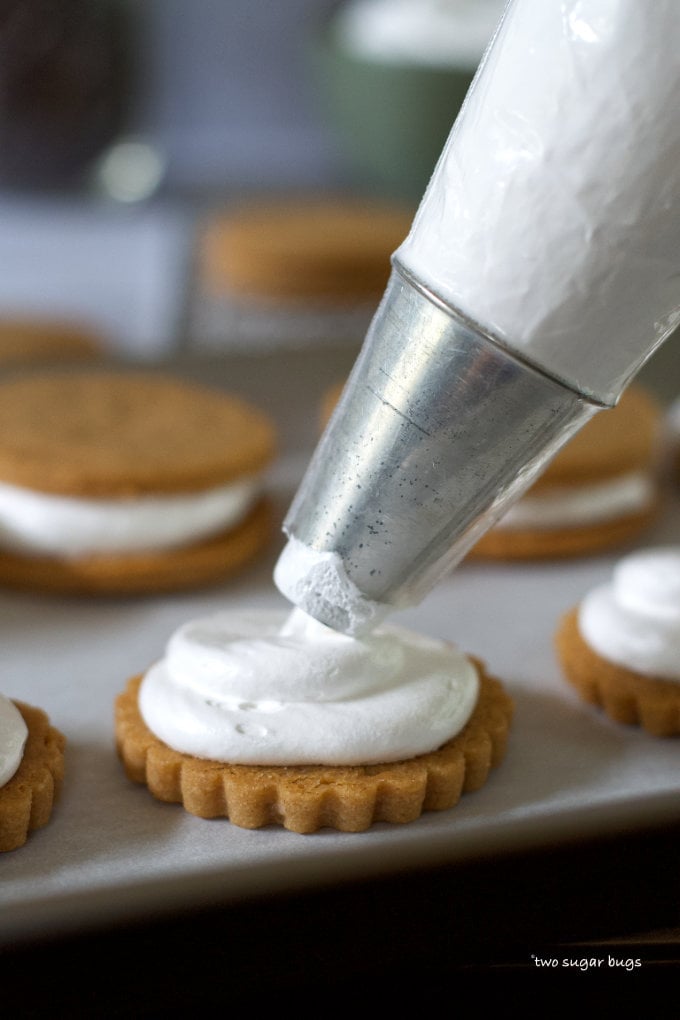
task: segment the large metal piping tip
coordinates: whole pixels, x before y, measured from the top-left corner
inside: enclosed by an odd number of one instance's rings
[[[525,362],[443,304],[395,265],[389,284],[340,401],[318,445],[283,525],[289,540],[274,571],[274,581],[287,598],[310,615],[337,630],[357,635],[372,629],[389,611],[418,603],[529,486],[558,449],[598,408],[578,393]]]

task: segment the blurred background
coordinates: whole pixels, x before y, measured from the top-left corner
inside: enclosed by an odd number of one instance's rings
[[[152,357],[192,346],[220,351],[333,341],[356,343],[386,279],[389,255],[402,239],[503,2],[499,0],[467,0],[454,3],[314,0],[226,0],[7,0],[0,16],[0,318],[63,318],[95,329],[106,348],[129,356]],[[453,45],[432,59],[427,37],[405,56],[400,49],[411,33],[414,9],[423,25],[453,23]],[[241,222],[236,255],[225,214],[254,199],[255,226]],[[289,220],[268,226],[261,204],[264,198],[299,202]],[[277,247],[263,272],[240,266],[240,248],[247,248],[245,261],[262,258],[261,244]],[[338,231],[338,199],[362,199],[344,230]],[[289,272],[298,282],[283,287],[275,281],[291,254],[301,260]],[[326,281],[344,276],[342,301]],[[366,270],[378,280],[362,287],[359,277]],[[364,265],[351,266],[363,250]],[[332,197],[332,210],[317,200]]]
[[[402,240],[485,47],[502,13],[503,0],[259,0],[6,0],[0,20],[0,320],[59,320],[93,330],[105,350],[137,359],[190,351],[221,355],[344,346],[353,353],[361,341],[389,273],[389,256]],[[661,385],[676,387],[660,369]]]

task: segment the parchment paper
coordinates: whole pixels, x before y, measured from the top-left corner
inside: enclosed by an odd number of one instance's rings
[[[303,837],[275,827],[246,832],[223,820],[200,820],[178,806],[158,803],[145,788],[129,784],[115,755],[112,728],[113,701],[129,676],[143,669],[160,654],[173,629],[188,619],[231,606],[282,607],[286,604],[273,585],[270,574],[284,538],[279,535],[257,564],[214,590],[172,596],[92,601],[0,592],[1,689],[8,695],[42,706],[67,737],[67,775],[62,797],[48,826],[32,834],[23,849],[0,856],[0,943],[38,933],[63,932],[210,902],[227,902],[268,892],[381,873],[385,868],[412,867],[538,846],[576,836],[595,836],[680,819],[680,742],[653,738],[636,729],[617,726],[580,701],[562,679],[551,642],[558,618],[593,585],[607,578],[614,563],[624,551],[571,561],[526,565],[461,564],[419,607],[396,615],[393,621],[450,639],[482,658],[505,683],[516,701],[516,715],[506,760],[481,791],[466,795],[452,811],[431,813],[406,826],[377,825],[364,834],[341,834],[328,830]],[[660,521],[635,544],[639,547],[680,542],[679,494],[670,492]],[[283,515],[303,467],[296,460],[282,461],[272,481]]]

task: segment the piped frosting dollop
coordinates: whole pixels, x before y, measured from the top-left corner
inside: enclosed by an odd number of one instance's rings
[[[151,731],[175,750],[216,761],[263,765],[347,765],[397,761],[436,749],[464,727],[476,705],[479,683],[476,668],[455,645],[395,626],[382,626],[361,640],[335,632],[296,609],[291,613],[274,611],[224,612],[185,624],[170,638],[164,658],[147,670],[139,697],[140,712]]]
[[[680,681],[680,546],[654,548],[637,552],[622,559],[615,567],[611,581],[596,588],[585,596],[579,610],[579,628],[586,642],[602,657],[641,674]]]
[[[12,701],[0,694],[0,788],[6,784],[15,774],[21,763],[28,734],[27,726],[21,714]]]

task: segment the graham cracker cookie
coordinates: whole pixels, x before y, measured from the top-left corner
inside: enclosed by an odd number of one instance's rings
[[[30,831],[45,826],[51,817],[54,803],[60,793],[64,774],[64,760],[65,738],[50,722],[44,711],[18,701],[13,701],[28,727],[28,736],[20,765],[12,777],[0,790],[0,851],[10,851],[18,848],[26,842]]]
[[[405,761],[363,766],[245,766],[205,760],[172,750],[148,729],[138,710],[138,692],[143,677],[134,677],[116,700],[115,727],[117,750],[129,780],[145,785],[158,800],[181,803],[188,812],[203,818],[224,817],[243,829],[277,825],[304,835],[328,827],[347,832],[362,832],[378,821],[401,824],[413,821],[425,811],[448,810],[459,801],[461,794],[480,789],[504,756],[514,705],[500,682],[486,673],[482,663],[472,659],[480,673],[480,693],[475,710],[463,730],[437,750]]]

